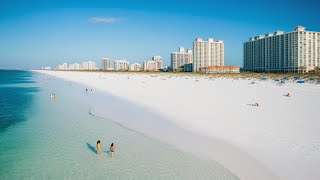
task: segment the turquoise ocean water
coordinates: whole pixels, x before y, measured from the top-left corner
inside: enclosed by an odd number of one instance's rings
[[[1,95],[0,102],[2,107],[0,117],[0,179],[111,179],[239,179],[217,162],[198,158],[191,154],[177,150],[174,146],[165,143],[156,139],[151,138],[133,130],[127,128],[117,123],[110,117],[96,117],[91,110],[96,102],[91,99],[101,99],[99,104],[106,109],[111,109],[108,105],[116,104],[121,107],[121,102],[110,102],[105,105],[101,102],[112,100],[108,97],[100,98],[98,93],[86,93],[83,86],[53,78],[49,76],[29,71],[1,71],[0,87]],[[102,153],[98,155],[95,149],[95,143],[99,138],[102,143]],[[115,143],[116,148],[115,157],[110,157],[108,149],[111,143]],[[57,94],[55,99],[49,98],[51,93]],[[123,108],[122,113],[131,112]]]

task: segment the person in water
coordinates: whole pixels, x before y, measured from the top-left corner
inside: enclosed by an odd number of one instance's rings
[[[96,144],[97,155],[98,154],[100,154],[101,143],[99,139]]]
[[[110,151],[111,157],[113,157],[115,148],[114,144],[112,143],[110,147]]]

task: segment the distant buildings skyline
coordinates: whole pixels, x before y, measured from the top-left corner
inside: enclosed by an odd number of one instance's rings
[[[68,65],[68,63],[64,63],[60,65],[59,64],[56,68],[52,68],[54,69],[59,70],[96,70],[96,66],[95,62],[91,61],[85,61],[87,62],[82,62],[82,64],[74,63]],[[51,67],[47,66],[48,67],[44,67],[41,69],[45,69],[49,70],[52,69]]]
[[[193,44],[193,50],[189,49],[186,52],[183,46],[179,46],[179,52],[175,52],[171,53],[171,70],[176,71],[193,72],[203,72],[202,68],[206,68],[210,66],[224,66],[224,45],[222,40],[218,40],[217,42],[213,42],[213,38],[208,38],[208,41],[203,41],[202,38],[197,38]],[[156,55],[158,56],[152,56],[151,60],[145,60],[142,65],[138,63],[130,64],[130,62],[125,59],[114,60],[114,66],[112,69],[111,64],[112,64],[110,59],[106,57],[102,58],[102,70],[128,71],[159,71],[163,69],[163,61],[162,56]],[[89,61],[87,62],[83,62],[80,68],[74,64],[70,65],[68,69],[66,63],[58,66],[57,70],[96,70],[95,62]],[[196,59],[192,52],[193,51],[197,52]],[[228,68],[225,67],[223,72],[225,73]],[[212,71],[205,71],[208,72],[221,72],[219,71]],[[165,71],[169,70],[167,67]]]
[[[310,31],[306,31],[304,26],[297,26],[292,32],[277,31],[256,36],[249,39],[249,41],[243,43],[243,58],[244,70],[248,71],[263,72],[305,72],[314,71],[315,67],[320,67],[320,32]],[[185,50],[183,46],[179,46],[179,52],[171,52],[171,70],[174,71],[213,73],[238,72],[238,66],[224,66],[224,44],[223,40],[214,41],[214,38],[208,38],[206,42],[201,38],[196,38],[192,45],[192,49]],[[111,61],[107,58],[102,58],[102,70],[131,71],[158,71],[163,69],[162,61],[164,61],[160,55],[151,57],[152,60],[147,60],[142,63],[144,64],[135,63],[131,66],[128,60],[114,60],[114,68],[111,67]],[[92,70],[96,69],[95,63],[91,61],[83,62],[81,66],[75,63],[68,66],[67,63],[60,64],[57,69],[62,70]],[[46,67],[42,69],[50,69],[50,67]]]

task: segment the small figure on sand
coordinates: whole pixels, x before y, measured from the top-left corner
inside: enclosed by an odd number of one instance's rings
[[[56,95],[54,94],[56,93],[50,95],[51,100],[52,99],[55,99]]]
[[[97,154],[100,154],[101,144],[100,140],[98,140],[96,144],[96,148]]]
[[[285,85],[285,81],[283,80],[282,80],[277,84],[280,86],[281,86]]]
[[[259,103],[257,102],[253,104],[252,105],[252,106],[259,107]]]
[[[114,156],[114,152],[115,148],[114,144],[112,143],[110,147],[110,154],[112,158]]]
[[[288,93],[284,96],[288,97],[291,97],[290,93]]]

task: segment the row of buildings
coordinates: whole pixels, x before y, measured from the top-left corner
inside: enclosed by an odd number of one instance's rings
[[[306,31],[304,26],[297,26],[292,32],[276,31],[253,37],[243,44],[243,71],[266,72],[311,72],[320,67],[320,32],[310,31]],[[191,49],[186,49],[181,45],[177,52],[171,52],[171,64],[170,68],[172,71],[185,72],[218,73],[240,73],[240,67],[236,66],[224,66],[224,42],[221,40],[214,41],[212,37],[205,41],[198,37],[193,43]],[[143,64],[135,63],[131,64],[126,60],[116,60],[112,63],[107,57],[102,60],[102,70],[130,71],[157,71],[163,68],[161,56],[155,56],[148,60],[144,61]],[[65,63],[56,68],[60,70],[96,70],[95,63],[91,61],[80,64],[69,64],[69,66]]]
[[[150,59],[152,60],[147,60],[143,62],[143,64],[136,63],[130,64],[126,59],[116,60],[112,63],[112,61],[108,58],[103,58],[102,63],[102,70],[106,70],[125,71],[158,71],[162,69],[163,68],[162,61],[162,57],[160,56],[154,56]]]
[[[86,61],[88,62],[82,62],[81,64],[75,63],[67,65],[69,64],[66,63],[62,63],[64,64],[59,65],[54,69],[59,70],[95,70],[97,69],[96,66],[95,62],[91,61]],[[45,68],[42,68],[48,70],[52,68],[48,67],[43,67]]]
[[[305,27],[301,26],[297,26],[293,31],[289,32],[279,31],[271,32],[253,37],[243,44],[243,71],[264,72],[271,72],[284,73],[288,72],[299,73],[312,72],[320,68],[320,32],[310,31],[306,31]],[[201,38],[197,38],[193,43],[193,48],[186,50],[181,46],[178,52],[171,53],[171,66],[173,71],[199,72],[206,73],[235,73],[239,72],[239,67],[235,66],[224,66],[224,44],[222,40],[215,41],[211,38],[204,42]]]

